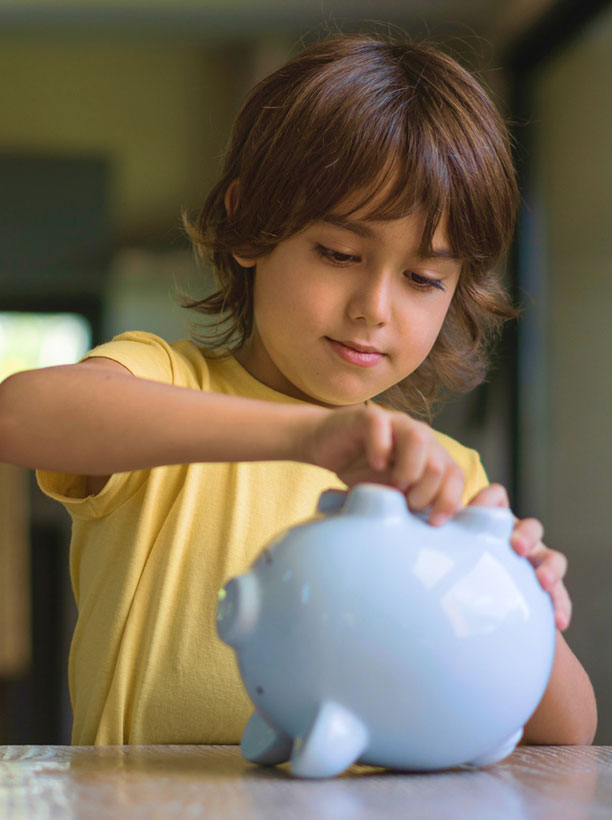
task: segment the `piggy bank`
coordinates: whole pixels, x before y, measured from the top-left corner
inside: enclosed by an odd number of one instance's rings
[[[319,498],[318,516],[283,533],[265,548],[248,572],[230,580],[220,592],[216,623],[221,639],[234,648],[245,687],[256,708],[242,735],[241,751],[248,760],[267,765],[290,761],[290,771],[297,776],[315,778],[334,776],[355,762],[403,770],[438,770],[464,764],[485,767],[511,754],[544,693],[552,666],[556,634],[551,599],[540,587],[531,564],[508,545],[514,522],[510,509],[467,506],[442,527],[432,527],[422,516],[411,513],[401,492],[381,485],[359,484],[347,493],[329,491]]]

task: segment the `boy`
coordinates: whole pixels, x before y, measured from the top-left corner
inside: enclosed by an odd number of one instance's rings
[[[72,516],[71,575],[79,612],[70,661],[75,743],[236,743],[251,710],[230,652],[215,636],[216,591],[233,575],[243,572],[271,536],[311,514],[320,491],[372,480],[400,487],[413,510],[429,509],[429,523],[440,526],[464,504],[508,504],[504,489],[488,482],[476,453],[433,431],[422,419],[440,394],[470,388],[484,377],[487,346],[502,322],[514,313],[491,269],[511,238],[517,195],[504,127],[478,83],[452,60],[431,47],[358,36],[342,36],[312,46],[256,87],[238,116],[222,174],[189,232],[197,248],[211,256],[220,285],[216,294],[189,306],[218,316],[217,333],[201,348],[188,340],[170,345],[152,334],[127,333],[91,352],[77,365],[16,374],[0,386],[0,459],[36,468],[41,488],[64,504]],[[554,667],[546,694],[525,730],[525,743],[591,743],[596,727],[595,701],[588,677],[559,632]],[[569,624],[570,604],[563,582],[565,558],[541,544],[542,524],[531,518],[517,523],[511,544],[535,565],[541,585],[551,593],[559,629]]]

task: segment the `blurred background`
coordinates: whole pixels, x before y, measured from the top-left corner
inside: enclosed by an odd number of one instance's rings
[[[434,425],[480,451],[490,478],[508,486],[518,516],[537,515],[546,524],[546,542],[570,557],[568,583],[576,611],[566,638],[592,677],[601,711],[597,743],[612,745],[612,653],[608,650],[612,624],[612,433],[609,426],[612,391],[612,5],[609,0],[145,0],[88,0],[78,4],[55,0],[4,0],[0,8],[0,379],[19,369],[75,361],[91,346],[127,329],[150,330],[171,340],[188,336],[191,316],[176,305],[176,287],[200,295],[210,286],[209,275],[196,267],[179,223],[182,209],[196,210],[216,177],[231,122],[248,88],[325,30],[369,30],[377,20],[435,40],[481,77],[512,126],[524,205],[515,244],[503,273],[523,312],[520,321],[506,332],[487,384],[443,410]],[[70,743],[71,714],[66,681],[68,648],[75,615],[68,568],[69,518],[62,508],[41,495],[30,472],[0,464],[0,743]]]

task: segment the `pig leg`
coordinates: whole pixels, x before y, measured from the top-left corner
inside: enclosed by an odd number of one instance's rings
[[[342,706],[332,701],[325,701],[319,708],[316,716],[305,737],[298,737],[294,742],[290,765],[292,774],[300,777],[315,778],[329,777],[338,774],[358,760],[368,744],[368,733],[362,721]]]
[[[241,741],[241,750],[244,757],[252,762],[267,765],[274,765],[289,760],[292,747],[292,740],[288,735],[273,728],[256,710],[251,717],[244,730]]]

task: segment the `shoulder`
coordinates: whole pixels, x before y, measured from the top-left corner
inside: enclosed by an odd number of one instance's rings
[[[454,459],[464,472],[466,479],[463,502],[466,503],[483,488],[489,484],[479,453],[474,449],[465,446],[451,437],[438,431],[434,430],[434,434],[441,445],[445,447],[450,456]]]
[[[117,362],[129,370],[134,376],[181,386],[206,388],[208,367],[206,359],[194,343],[188,340],[169,342],[152,333],[140,331],[129,331],[116,336],[110,341],[97,346],[88,352],[82,361],[92,358],[103,357]]]

